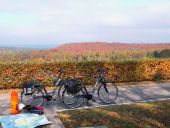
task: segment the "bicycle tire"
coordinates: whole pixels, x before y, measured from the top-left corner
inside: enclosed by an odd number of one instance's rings
[[[99,86],[98,91],[98,96],[100,100],[101,101],[106,104],[109,104],[114,103],[118,96],[119,92],[116,84],[112,82],[107,82],[103,83]]]
[[[68,108],[76,108],[80,107],[83,103],[84,102],[84,98],[82,97],[82,93],[84,93],[82,90],[80,91],[76,94],[72,94],[68,92],[66,88],[65,89],[63,92],[62,97],[62,101],[64,105]],[[70,98],[71,99],[66,99],[66,98]],[[73,101],[72,99],[73,97]],[[79,96],[81,97],[78,97]],[[67,102],[68,101],[70,102]]]

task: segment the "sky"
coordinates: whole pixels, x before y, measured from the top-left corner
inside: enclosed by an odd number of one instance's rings
[[[110,42],[145,43],[155,43],[170,42],[170,0],[0,0],[0,46],[11,47],[45,48],[50,48],[55,47],[64,43],[83,42],[94,42],[99,41]]]

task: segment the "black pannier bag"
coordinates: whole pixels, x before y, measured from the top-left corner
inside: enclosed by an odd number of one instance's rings
[[[83,87],[81,82],[82,81],[78,80],[70,79],[72,80],[67,80],[63,83],[65,83],[65,86],[68,92],[72,93],[70,94],[75,94],[79,92]]]
[[[25,95],[31,95],[33,92],[33,87],[34,83],[31,81],[27,82],[24,82],[23,85],[23,90]]]

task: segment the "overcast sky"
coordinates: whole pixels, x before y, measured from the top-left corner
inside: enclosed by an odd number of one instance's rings
[[[117,42],[136,42],[140,43],[145,42],[145,43],[150,42],[154,43],[161,42],[170,42],[170,0],[0,0],[0,46],[19,47],[46,48],[58,46],[60,44],[72,42],[98,41]]]

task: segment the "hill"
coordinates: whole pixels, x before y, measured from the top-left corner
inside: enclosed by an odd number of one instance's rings
[[[116,43],[96,42],[83,42],[81,43],[76,43],[64,44],[58,47],[50,49],[44,50],[29,49],[15,48],[0,48],[0,55],[1,53],[0,60],[2,62],[8,62],[29,61],[77,61],[98,60],[104,60],[102,61],[109,60],[125,60],[137,59],[152,58],[156,57],[158,58],[162,56],[165,57],[169,57],[170,55],[169,56],[170,43],[149,44],[144,43],[140,44],[135,43],[131,44],[125,43]]]
[[[114,43],[98,42],[89,42],[85,43],[75,43],[65,44],[60,46],[56,48],[51,49],[48,51],[59,52],[73,52],[78,53],[95,52],[109,52],[116,51],[139,50],[151,50],[168,49],[166,48],[170,49],[170,43],[166,43],[152,44],[151,43],[149,44],[144,43],[142,44],[133,43],[129,44],[125,43]]]

